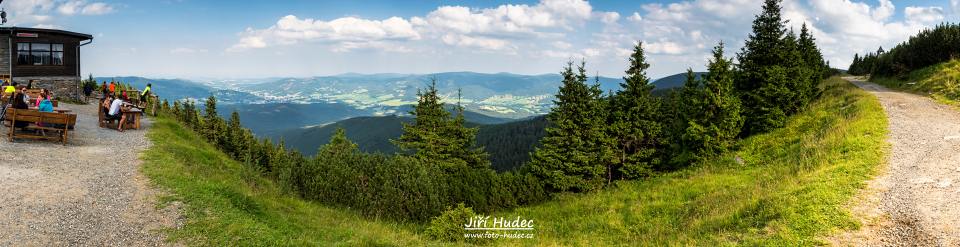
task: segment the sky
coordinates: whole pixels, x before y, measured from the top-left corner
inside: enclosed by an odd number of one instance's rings
[[[585,61],[591,74],[620,78],[627,65],[627,58],[636,42],[643,42],[651,65],[647,75],[657,78],[682,72],[688,68],[703,71],[711,49],[721,41],[727,45],[726,55],[733,58],[749,33],[752,20],[760,11],[762,0],[634,0],[612,1],[556,0],[461,0],[277,1],[151,0],[5,0],[0,4],[8,13],[8,26],[50,28],[92,34],[95,41],[82,48],[82,73],[97,76],[140,76],[158,78],[214,79],[318,76],[348,73],[400,73],[415,74],[460,71],[492,73],[539,74],[559,72],[567,61]],[[847,68],[855,53],[863,53],[893,46],[921,30],[943,22],[957,22],[960,18],[960,0],[787,0],[782,4],[787,26],[796,30],[804,23],[810,26],[825,57],[834,67]]]

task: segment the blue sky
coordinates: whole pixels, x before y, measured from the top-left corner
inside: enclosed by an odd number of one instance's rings
[[[523,74],[555,73],[568,59],[586,60],[590,72],[608,76],[621,76],[631,47],[638,40],[645,42],[651,64],[650,75],[655,78],[681,72],[690,67],[702,71],[711,47],[721,40],[726,43],[729,57],[739,50],[762,1],[758,0],[614,1],[556,0],[507,1],[503,0],[444,1],[219,1],[175,0],[102,1],[93,0],[6,0],[2,4],[11,19],[5,26],[56,28],[95,35],[94,43],[83,48],[83,73],[104,76],[130,75],[172,78],[241,78],[327,75],[345,73],[425,73],[455,71],[504,72]],[[855,52],[875,51],[878,46],[890,47],[922,29],[944,21],[956,22],[960,0],[920,0],[906,1],[874,0],[797,0],[784,2],[784,14],[793,28],[805,23],[811,25],[826,58],[835,66],[846,67]]]

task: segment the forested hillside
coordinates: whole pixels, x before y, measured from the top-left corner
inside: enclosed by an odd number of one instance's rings
[[[854,54],[854,60],[848,70],[851,75],[871,75],[875,77],[894,77],[903,78],[913,71],[960,57],[960,24],[941,24],[932,29],[926,29],[913,36],[906,41],[886,51],[881,47],[875,52],[868,53],[864,55]]]
[[[398,138],[402,133],[402,124],[414,121],[413,117],[387,116],[381,117],[360,117],[343,120],[328,125],[293,129],[280,134],[286,145],[293,150],[297,150],[306,155],[315,155],[319,147],[329,142],[339,128],[345,129],[347,138],[356,143],[361,151],[369,153],[376,153],[393,154],[399,150],[389,141]],[[546,123],[545,117],[540,116],[534,118],[499,124],[481,124],[471,123],[468,117],[467,126],[478,127],[477,143],[490,153],[491,167],[498,171],[506,171],[515,169],[528,160],[529,153],[537,144],[539,140],[544,134]]]
[[[942,24],[930,29],[923,30],[906,41],[885,52],[881,46],[877,52],[873,52],[863,55],[855,54],[854,61],[850,66],[849,73],[855,75],[869,75],[871,81],[879,83],[892,88],[899,88],[930,95],[938,99],[954,103],[960,98],[960,61],[956,60],[960,57],[960,24]]]

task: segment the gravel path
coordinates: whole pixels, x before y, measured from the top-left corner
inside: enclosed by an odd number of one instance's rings
[[[908,93],[892,91],[878,85],[853,78],[844,78],[879,97],[889,121],[889,134],[888,141],[892,146],[886,170],[868,184],[866,191],[853,206],[853,212],[863,220],[863,227],[858,232],[844,233],[830,240],[836,245],[876,246],[960,246],[960,112],[948,106],[937,103],[927,97]]]
[[[115,130],[99,128],[96,122],[96,107],[92,105],[66,105],[62,106],[78,113],[78,122],[66,146],[53,142],[17,139],[13,144],[6,138],[7,127],[0,127],[3,135],[0,139],[0,217],[0,246],[151,246],[164,245],[164,238],[157,228],[178,227],[181,221],[177,213],[178,205],[174,204],[162,209],[157,208],[157,192],[149,186],[148,180],[138,172],[140,162],[137,155],[151,144],[144,136],[151,123],[146,118],[140,130],[131,130],[121,133]]]

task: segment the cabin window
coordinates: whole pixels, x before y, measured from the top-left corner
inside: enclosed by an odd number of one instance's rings
[[[63,65],[63,56],[64,58],[63,44],[39,43],[17,43],[18,55],[18,65]]]

